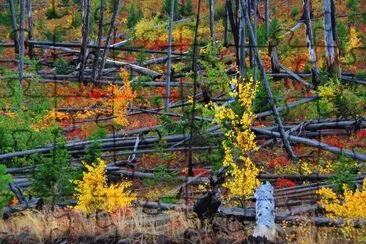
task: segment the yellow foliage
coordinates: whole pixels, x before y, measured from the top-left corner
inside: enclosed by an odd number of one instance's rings
[[[157,39],[160,35],[164,33],[165,32],[160,31],[155,27],[157,24],[157,20],[158,19],[154,18],[150,20],[143,19],[138,22],[135,27],[135,33],[134,33],[137,40],[148,41],[152,41]]]
[[[42,119],[41,122],[34,123],[30,126],[33,130],[38,131],[47,128],[51,125],[57,121],[66,120],[70,119],[71,118],[69,114],[63,112],[59,112],[54,109],[52,109],[45,114]]]
[[[324,99],[328,100],[336,96],[336,88],[333,83],[323,86],[318,86],[318,92],[319,96],[323,98]]]
[[[221,106],[213,105],[215,112],[214,123],[223,124],[229,120],[233,128],[225,132],[226,137],[230,143],[230,147],[226,141],[223,141],[223,146],[225,153],[223,165],[225,166],[229,166],[231,179],[222,185],[230,190],[231,197],[235,196],[239,196],[243,198],[248,198],[253,194],[255,189],[259,184],[257,177],[259,170],[248,156],[248,153],[253,150],[258,150],[255,141],[255,134],[250,130],[250,126],[253,122],[255,118],[254,114],[251,110],[252,104],[256,93],[257,85],[252,78],[246,83],[238,83],[235,79],[230,82],[233,83],[238,87],[238,92],[232,92],[231,95],[237,99],[244,111],[241,117],[235,113],[233,109]],[[234,155],[239,154],[239,160],[242,164],[242,168],[234,161]]]
[[[110,86],[106,91],[112,94],[112,99],[108,99],[107,101],[103,101],[112,107],[112,114],[117,117],[114,120],[115,123],[125,127],[128,123],[127,118],[127,113],[128,103],[133,100],[136,96],[136,93],[133,91],[128,78],[128,73],[125,69],[120,72],[121,79],[122,77],[123,87],[119,89],[116,85],[112,84]]]
[[[84,165],[88,171],[83,173],[83,180],[76,180],[72,182],[76,185],[76,192],[75,197],[79,200],[75,208],[89,214],[93,213],[99,210],[111,212],[119,208],[128,206],[136,199],[136,195],[126,189],[133,184],[130,182],[124,182],[120,184],[108,186],[107,183],[107,179],[105,174],[106,170],[106,165],[104,161],[99,159],[97,163],[93,163],[92,166],[84,163]]]
[[[335,192],[328,188],[320,188],[317,192],[322,198],[319,203],[324,207],[327,212],[329,217],[333,218],[340,217],[344,217],[353,219],[358,218],[366,218],[366,177],[363,181],[362,191],[356,189],[353,193],[345,184],[343,187],[344,191],[343,195],[337,195]]]

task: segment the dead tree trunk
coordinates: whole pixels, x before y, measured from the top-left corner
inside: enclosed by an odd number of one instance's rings
[[[102,57],[100,62],[100,66],[99,66],[97,78],[100,79],[102,75],[102,71],[104,68],[109,45],[111,41],[112,36],[115,28],[115,24],[119,8],[120,2],[120,0],[116,0],[115,3],[114,10],[111,21],[110,27],[108,31],[107,37],[104,50],[103,51]]]
[[[228,45],[228,35],[229,29],[228,31],[229,27],[229,20],[228,7],[226,3],[225,12],[226,12],[224,24],[224,44],[223,44],[226,48]]]
[[[245,46],[246,42],[245,27],[245,13],[243,13],[247,10],[243,8],[245,7],[243,6],[240,1],[240,16],[239,39],[239,67],[240,75],[243,79],[245,75],[246,65],[246,50]]]
[[[334,75],[332,74],[336,74],[337,68],[336,62],[334,45],[335,45],[333,37],[332,17],[331,12],[332,12],[331,5],[331,0],[323,0],[324,16],[324,38],[326,53],[326,61],[328,69],[329,74]]]
[[[314,85],[315,89],[318,86],[319,82],[319,72],[317,64],[316,52],[315,50],[314,39],[310,15],[310,0],[303,0],[303,11],[304,21],[306,28],[307,41],[309,52],[310,60],[312,64],[312,78]]]
[[[189,147],[188,164],[188,176],[193,176],[193,153],[192,149],[193,139],[194,130],[195,126],[194,125],[195,116],[196,94],[197,87],[198,65],[199,48],[198,41],[198,33],[200,14],[201,0],[198,0],[198,5],[196,18],[195,29],[194,39],[193,52],[193,60],[192,64],[193,78],[194,85],[193,90],[193,99],[191,116],[190,127]]]
[[[18,31],[16,18],[14,2],[13,0],[8,0],[9,4],[9,8],[11,16],[12,30],[12,37],[14,40],[15,53],[18,54],[19,52],[19,44]]]
[[[253,45],[253,48],[255,59],[261,73],[263,83],[268,97],[268,101],[271,106],[273,113],[279,129],[280,134],[286,150],[290,157],[296,159],[296,157],[292,149],[290,144],[283,126],[281,118],[278,112],[277,107],[274,101],[273,95],[268,81],[265,72],[262,62],[260,58],[259,53],[254,36],[253,28],[247,11],[245,11],[245,16],[248,28],[249,33],[249,37]],[[247,0],[241,0],[244,7],[248,7],[247,2]]]
[[[27,4],[28,22],[28,40],[32,40],[33,38],[33,25],[32,8],[32,0],[27,0]],[[28,47],[28,54],[31,60],[34,56],[33,50],[33,46],[29,44]]]
[[[276,48],[276,46],[271,45],[271,42],[269,45],[269,53],[271,58],[271,62],[272,72],[273,74],[280,73],[279,60]],[[277,77],[273,77],[273,81],[277,81],[282,78]]]
[[[25,22],[25,0],[21,0],[20,3],[20,29],[19,48],[19,56],[18,71],[18,75],[20,87],[21,87],[23,78],[24,60],[24,40]]]
[[[215,41],[214,24],[214,0],[209,0],[210,18],[210,33],[212,42],[214,43]]]
[[[255,193],[256,203],[256,226],[254,230],[253,237],[258,238],[264,238],[272,242],[274,241],[276,231],[275,222],[275,200],[273,194],[273,189],[272,185],[268,182],[265,184],[261,185],[257,188]]]
[[[253,21],[254,33],[254,37],[257,44],[257,35],[258,23],[257,25],[258,17],[258,11],[257,13],[258,8],[257,4],[257,0],[252,0],[252,8],[254,11]],[[255,82],[257,78],[256,75],[256,66],[255,59],[253,56],[253,62],[252,60],[253,66],[253,78]]]
[[[82,83],[86,84],[86,81],[84,81],[84,70],[86,65],[86,61],[87,57],[86,57],[88,41],[89,32],[90,12],[90,0],[83,0],[82,9],[83,7],[82,18],[83,16],[82,33],[82,41],[80,53],[80,63],[79,78],[79,82],[84,82]]]
[[[231,0],[227,0],[226,2],[228,13],[228,15],[232,32],[234,40],[235,47],[236,53],[236,62],[238,66],[239,64],[239,55],[238,51],[239,43],[238,30],[234,17],[233,9],[232,8],[232,4]]]
[[[104,0],[100,0],[100,11],[98,27],[98,46],[96,50],[94,60],[92,74],[92,82],[94,82],[97,75],[97,70],[99,66],[100,53],[100,49],[103,36],[103,31],[104,13]]]
[[[269,11],[270,13],[269,4],[270,4],[269,1],[271,0],[265,0],[265,27],[266,39],[268,42],[269,34]]]
[[[171,61],[172,45],[172,34],[173,30],[174,10],[174,0],[171,0],[170,3],[170,7],[169,24],[168,43],[168,52],[167,65],[166,84],[166,92],[165,103],[164,108],[165,112],[168,112],[169,108],[170,88],[171,74],[171,65],[172,59]]]
[[[331,0],[331,12],[332,30],[335,54],[335,59],[336,67],[337,77],[340,77],[341,75],[341,68],[339,62],[339,52],[337,35],[336,24],[336,13],[335,0]]]

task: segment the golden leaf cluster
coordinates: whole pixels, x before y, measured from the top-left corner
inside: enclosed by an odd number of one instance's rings
[[[105,101],[103,102],[106,104],[110,106],[111,106],[113,115],[117,117],[114,120],[115,123],[122,126],[126,126],[128,124],[127,115],[127,110],[129,102],[133,100],[137,95],[132,89],[128,76],[128,74],[127,70],[122,70],[120,73],[121,79],[122,77],[123,87],[119,89],[116,85],[112,84],[110,86],[107,90],[108,93],[112,94],[112,98]]]
[[[256,188],[259,184],[257,177],[259,170],[251,160],[248,155],[249,151],[258,150],[255,141],[255,134],[250,129],[250,125],[254,122],[255,116],[251,109],[258,85],[251,78],[245,83],[239,83],[235,78],[230,83],[234,83],[238,89],[238,92],[233,92],[231,95],[236,98],[244,112],[240,117],[232,108],[214,105],[215,113],[214,122],[220,124],[228,122],[232,125],[232,129],[227,130],[225,135],[229,142],[223,141],[223,146],[225,153],[223,165],[229,167],[230,180],[222,185],[229,189],[231,196],[239,196],[243,198],[247,198],[251,196]],[[239,166],[234,157],[237,157],[242,165]]]
[[[317,192],[322,198],[319,203],[326,210],[329,217],[334,218],[339,217],[343,217],[352,219],[361,218],[366,218],[366,177],[363,181],[362,190],[356,189],[354,192],[345,185],[343,187],[344,191],[343,195],[338,195],[332,190],[328,188],[320,188]]]
[[[124,182],[120,184],[107,186],[106,169],[106,163],[102,160],[98,159],[98,162],[91,165],[84,163],[84,165],[88,171],[83,173],[83,179],[73,181],[76,186],[75,190],[76,192],[75,197],[79,200],[75,208],[76,209],[89,214],[93,213],[97,211],[107,211],[111,212],[123,207],[129,206],[136,198],[136,195],[127,190],[132,184],[131,182]]]

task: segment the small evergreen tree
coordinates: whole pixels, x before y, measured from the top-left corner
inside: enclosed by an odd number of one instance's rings
[[[171,0],[164,0],[163,4],[162,13],[163,14],[168,15],[169,17],[170,13],[171,5]],[[179,14],[178,9],[178,0],[173,0],[174,2],[174,11],[176,18]]]
[[[70,160],[71,158],[67,150],[66,141],[58,128],[53,131],[54,135],[54,148],[51,153],[50,157],[38,156],[34,158],[34,162],[39,165],[39,169],[35,173],[33,177],[33,182],[32,187],[37,196],[43,197],[50,200],[52,207],[60,200],[62,196],[68,195],[72,194],[73,190],[73,186],[71,182],[76,176],[76,170],[71,167]]]
[[[193,5],[192,0],[186,0],[181,6],[180,11],[180,15],[183,16],[188,16],[192,15],[193,11]]]
[[[2,214],[3,207],[8,203],[12,195],[8,188],[8,184],[12,181],[12,177],[8,174],[6,174],[6,168],[4,165],[0,165],[0,214]]]
[[[141,8],[141,6],[138,6],[137,12],[136,9],[135,3],[132,3],[130,7],[129,14],[127,20],[127,25],[130,29],[135,27],[135,26],[138,22],[140,20],[143,18],[143,12]]]
[[[106,132],[104,128],[99,127],[97,130],[92,133],[88,139],[88,140],[92,141],[90,145],[90,146],[87,147],[85,151],[84,162],[90,164],[97,161],[97,158],[100,158],[102,153],[100,144],[98,140],[106,137]]]

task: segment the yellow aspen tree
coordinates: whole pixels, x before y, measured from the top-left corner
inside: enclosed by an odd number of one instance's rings
[[[249,129],[254,120],[255,116],[251,109],[258,85],[251,78],[245,83],[239,83],[235,78],[232,81],[238,89],[238,92],[234,92],[231,94],[240,107],[241,112],[238,112],[235,108],[213,105],[215,109],[215,114],[214,123],[221,124],[225,128],[225,124],[230,124],[229,129],[226,130],[225,135],[226,139],[222,143],[225,153],[223,165],[229,167],[229,172],[230,177],[228,181],[223,184],[223,186],[230,190],[230,197],[237,196],[241,197],[245,199],[253,195],[254,191],[259,184],[257,177],[259,170],[249,157],[248,153],[253,150],[258,150],[255,141],[255,134]]]
[[[111,212],[118,209],[129,205],[136,199],[136,195],[127,189],[133,184],[130,182],[123,182],[119,184],[109,186],[107,185],[106,170],[106,165],[104,161],[100,159],[97,159],[97,163],[90,165],[83,163],[87,170],[88,171],[83,173],[83,179],[72,181],[76,186],[75,190],[76,192],[75,197],[79,200],[75,208],[76,209],[89,214],[99,211],[107,211]]]

